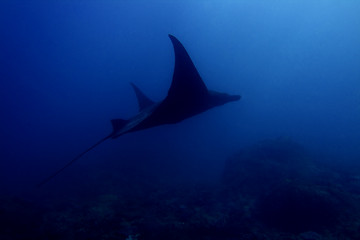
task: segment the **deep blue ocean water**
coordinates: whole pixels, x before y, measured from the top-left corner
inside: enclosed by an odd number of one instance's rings
[[[346,164],[353,164],[360,156],[360,2],[354,0],[344,1],[284,1],[94,1],[6,1],[0,1],[0,135],[0,195],[14,195],[41,201],[54,196],[72,197],[91,196],[112,191],[118,181],[130,188],[135,184],[140,185],[155,179],[164,183],[193,183],[215,181],[221,176],[225,160],[240,149],[266,139],[286,138],[299,143],[308,149],[328,156]],[[184,45],[208,88],[223,92],[242,95],[242,99],[208,111],[177,124],[158,127],[130,134],[103,143],[41,189],[33,190],[36,184],[85,149],[111,132],[110,118],[129,118],[138,112],[137,100],[129,83],[134,81],[153,101],[160,101],[165,97],[171,82],[174,64],[174,51],[167,34],[175,35]]]

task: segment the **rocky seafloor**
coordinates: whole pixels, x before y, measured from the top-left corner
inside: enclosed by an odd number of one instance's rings
[[[300,145],[287,139],[266,140],[243,149],[228,159],[225,165],[221,179],[215,183],[170,185],[147,187],[145,191],[139,186],[134,187],[128,186],[126,191],[107,190],[91,198],[51,199],[47,202],[41,204],[11,196],[0,196],[0,239],[5,240],[30,239],[79,239],[122,240],[163,239],[186,240],[190,239],[209,240],[256,240],[275,239],[292,240],[349,239],[360,239],[360,168],[356,164],[349,166],[308,152]]]

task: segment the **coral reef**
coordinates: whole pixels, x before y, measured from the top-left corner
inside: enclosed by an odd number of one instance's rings
[[[124,240],[163,239],[186,240],[191,239],[202,240],[228,240],[241,239],[245,240],[256,239],[260,240],[277,239],[307,240],[340,239],[360,239],[360,197],[358,168],[349,169],[329,164],[306,152],[302,146],[287,139],[277,139],[264,141],[243,149],[227,160],[220,183],[165,185],[159,186],[159,182],[135,185],[128,184],[117,191],[114,183],[109,181],[111,186],[101,185],[101,191],[93,197],[55,198],[49,199],[47,204],[43,206],[15,198],[4,197],[0,198],[0,239],[29,239],[80,240],[91,239],[110,240],[117,239]]]
[[[30,239],[27,237],[32,235],[33,239],[39,239],[41,235],[41,230],[39,227],[42,221],[41,217],[43,213],[40,208],[27,202],[19,198],[0,196],[0,239],[4,240],[23,239]]]

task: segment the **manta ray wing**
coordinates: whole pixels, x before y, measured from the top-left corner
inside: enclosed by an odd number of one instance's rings
[[[141,111],[155,104],[156,103],[149,98],[133,83],[131,83],[131,85],[133,88],[137,98],[139,107],[139,111]]]
[[[175,64],[172,82],[170,87],[166,99],[163,101],[176,101],[187,99],[190,101],[195,101],[199,98],[205,97],[208,93],[207,88],[200,76],[195,66],[186,50],[179,40],[173,36],[169,34],[169,36],[172,42],[175,54]]]

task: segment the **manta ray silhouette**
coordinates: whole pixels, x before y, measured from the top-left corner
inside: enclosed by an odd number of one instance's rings
[[[231,95],[214,91],[208,90],[186,50],[177,38],[169,34],[171,40],[175,51],[175,67],[172,82],[167,96],[163,101],[156,103],[149,99],[138,87],[131,83],[137,97],[139,106],[139,113],[130,119],[126,120],[122,119],[115,119],[111,120],[113,128],[112,133],[105,137],[83,152],[78,155],[64,166],[38,184],[40,186],[46,183],[72,164],[88,152],[93,149],[106,140],[111,138],[114,139],[124,134],[166,124],[173,124],[203,112],[214,107],[219,106],[232,101],[236,101],[240,99],[241,95]]]

